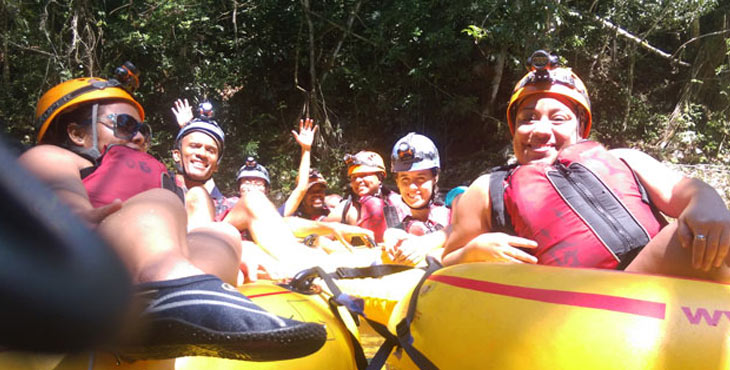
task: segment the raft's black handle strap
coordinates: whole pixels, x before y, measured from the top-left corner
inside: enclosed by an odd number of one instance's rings
[[[359,316],[366,320],[375,331],[386,339],[369,363],[365,357],[361,346],[352,333],[350,334],[355,350],[356,361],[360,370],[365,369],[370,370],[383,368],[387,359],[394,347],[401,346],[416,364],[422,369],[436,369],[438,368],[412,345],[413,339],[410,334],[410,323],[414,315],[418,292],[425,281],[431,274],[443,266],[435,258],[428,256],[426,272],[414,290],[409,303],[408,315],[397,326],[397,336],[391,334],[385,325],[368,319],[362,310],[354,307],[352,298],[342,292],[334,281],[335,277],[339,279],[364,278],[375,278],[411,269],[413,267],[402,265],[379,265],[357,268],[338,268],[333,274],[328,274],[320,267],[315,267],[304,270],[297,274],[287,286],[293,290],[303,292],[309,291],[312,281],[318,277],[323,280],[333,295],[329,303],[332,312],[342,321],[337,305],[346,307],[355,320],[359,323]]]
[[[316,266],[302,271],[297,274],[287,286],[287,288],[300,292],[306,293],[309,292],[313,280],[318,277],[322,279],[329,289],[333,296],[328,302],[330,309],[337,318],[344,324],[344,320],[340,314],[337,305],[344,305],[352,316],[354,321],[359,325],[359,319],[357,315],[345,305],[336,299],[342,296],[342,292],[335,283],[332,277],[319,266]],[[348,332],[354,351],[356,363],[359,370],[367,369],[368,363],[361,345],[353,333],[348,328]]]
[[[366,267],[351,268],[345,267],[337,268],[335,272],[332,274],[334,278],[339,279],[369,278],[376,278],[412,269],[414,267],[405,265],[386,264],[384,265],[374,265]]]
[[[414,340],[410,331],[410,326],[413,320],[415,314],[418,296],[422,286],[431,274],[441,268],[441,264],[432,257],[427,258],[428,266],[425,273],[413,291],[409,303],[408,311],[406,317],[396,326],[397,334],[400,345],[406,352],[414,363],[421,369],[438,369],[438,367],[423,354],[413,346]]]

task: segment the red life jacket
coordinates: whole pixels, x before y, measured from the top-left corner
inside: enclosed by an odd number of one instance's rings
[[[174,183],[165,166],[149,154],[121,145],[111,145],[98,160],[96,166],[91,168],[91,173],[86,169],[82,170],[82,181],[93,206],[97,207],[111,203],[115,198],[125,201],[135,195],[153,188],[166,188],[174,191]]]
[[[368,195],[355,199],[349,197],[346,201],[341,217],[341,222],[346,223],[346,216],[350,207],[354,205],[358,210],[359,216],[355,225],[373,231],[376,243],[382,243],[384,232],[389,227],[396,227],[401,224],[395,204],[402,202],[399,195],[383,187],[380,195]]]
[[[515,235],[537,241],[537,249],[527,251],[538,257],[538,263],[550,265],[607,268],[617,268],[625,256],[632,256],[654,237],[664,225],[664,220],[651,205],[646,194],[637,177],[627,164],[611,154],[600,144],[590,141],[582,141],[562,149],[553,164],[538,163],[519,166],[507,172],[506,177],[494,174],[490,182],[490,195],[492,202],[492,230],[498,232],[501,226],[512,226]],[[503,197],[498,198],[499,191],[503,189]]]

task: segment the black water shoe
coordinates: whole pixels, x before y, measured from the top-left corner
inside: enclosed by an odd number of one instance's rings
[[[208,356],[253,361],[270,361],[297,358],[313,353],[323,346],[326,339],[326,331],[322,325],[282,318],[266,311],[238,292],[236,288],[212,275],[200,275],[185,278],[142,284],[138,286],[139,297],[146,301],[142,314],[143,328],[132,344],[125,345],[119,354],[122,359],[130,361],[149,359],[160,359],[187,356]]]

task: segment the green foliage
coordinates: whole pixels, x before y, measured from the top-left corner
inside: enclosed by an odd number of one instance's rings
[[[485,168],[503,163],[511,141],[503,117],[513,84],[525,73],[524,62],[534,49],[547,49],[556,53],[585,80],[591,96],[595,123],[592,136],[612,146],[635,146],[674,162],[717,162],[730,160],[727,141],[730,75],[727,54],[730,50],[727,32],[695,39],[699,35],[724,30],[718,22],[728,11],[728,5],[712,0],[651,1],[619,0],[598,2],[537,0],[429,1],[370,2],[359,0],[294,1],[118,1],[59,0],[50,2],[4,0],[0,9],[0,75],[0,120],[6,133],[24,146],[34,142],[33,115],[36,101],[45,90],[65,79],[84,76],[109,76],[112,69],[125,60],[133,61],[142,71],[142,86],[137,93],[155,133],[151,151],[168,164],[176,126],[170,108],[177,97],[188,98],[192,104],[211,99],[226,134],[226,153],[215,181],[228,192],[235,192],[235,175],[246,155],[254,155],[271,170],[275,189],[285,194],[294,186],[300,151],[290,132],[305,113],[317,120],[323,133],[314,152],[314,164],[327,176],[332,188],[342,192],[347,186],[342,156],[365,148],[387,155],[394,141],[411,130],[433,137],[443,161],[442,189],[470,181]],[[679,66],[608,28],[599,19],[616,26],[692,67]]]

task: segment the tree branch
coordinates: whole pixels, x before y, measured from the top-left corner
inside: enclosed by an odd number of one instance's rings
[[[705,34],[695,37],[687,41],[680,46],[672,55],[673,59],[675,57],[685,48],[691,43],[692,43],[706,37],[715,36],[723,34],[730,33],[730,29],[726,29],[724,30],[718,31]]]
[[[323,74],[321,80],[322,85],[334,65],[336,59],[343,44],[347,37],[351,32],[352,26],[360,7],[362,3],[362,0],[358,0],[354,7],[350,13],[347,22],[346,30],[342,33],[342,37],[339,39],[337,44],[333,52],[326,69]]]
[[[318,18],[343,31],[347,31],[347,28],[332,21],[310,9],[306,12]],[[356,38],[373,46],[377,46],[378,44],[356,33],[349,32],[349,34]]]
[[[635,43],[644,49],[671,62],[684,67],[690,67],[690,64],[681,60],[674,58],[675,57],[657,48],[652,46],[644,39],[634,35],[631,33],[603,18],[600,17],[592,13],[591,18],[602,26],[616,32],[619,35]],[[583,14],[574,10],[567,10],[568,14],[579,18],[583,18]]]
[[[42,50],[24,46],[20,45],[8,40],[5,40],[9,43],[8,44],[19,49],[23,50],[37,53],[46,56],[50,57],[54,57],[54,54]]]

